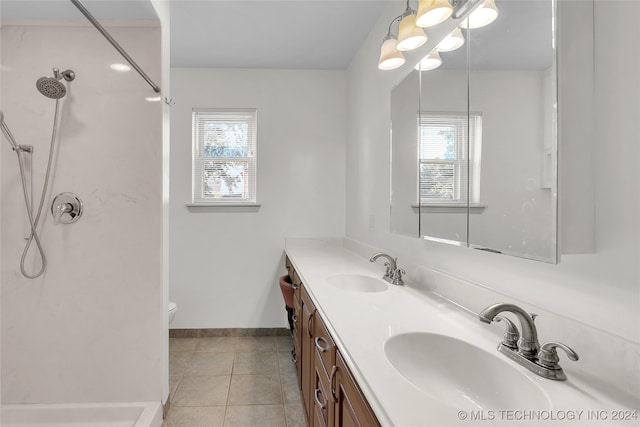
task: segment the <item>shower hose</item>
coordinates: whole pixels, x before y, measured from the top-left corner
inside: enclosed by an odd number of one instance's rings
[[[37,227],[40,219],[48,187],[52,167],[57,129],[59,106],[59,100],[56,99],[54,118],[49,153],[47,168],[39,203],[35,218],[33,208],[28,194],[25,170],[21,153],[25,151],[24,147],[17,144],[6,123],[2,122],[2,130],[5,135],[11,144],[17,156],[20,173],[25,204],[30,227],[30,233],[23,251],[20,262],[20,272],[27,278],[34,279],[42,275],[46,269],[46,256],[37,231]],[[26,270],[25,264],[27,255],[32,243],[34,241],[38,250],[41,261],[41,265],[39,271],[34,274],[29,274]]]

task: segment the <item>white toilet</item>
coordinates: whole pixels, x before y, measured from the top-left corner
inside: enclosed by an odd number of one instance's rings
[[[175,302],[169,301],[168,304],[168,316],[169,324],[171,324],[174,319],[177,312],[177,305]]]

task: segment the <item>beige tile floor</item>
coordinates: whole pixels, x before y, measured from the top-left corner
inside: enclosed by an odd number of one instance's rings
[[[196,338],[170,338],[169,374],[171,398],[170,408],[162,427],[307,427],[300,398],[295,369],[290,353],[292,342],[290,336],[272,337],[218,337]]]

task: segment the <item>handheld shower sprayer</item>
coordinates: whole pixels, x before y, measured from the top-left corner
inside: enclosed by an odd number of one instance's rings
[[[23,153],[33,153],[33,147],[28,145],[19,145],[11,133],[4,119],[4,115],[0,110],[0,129],[16,153],[19,166],[25,205],[31,231],[21,257],[20,270],[25,278],[34,279],[42,275],[46,268],[46,256],[37,230],[52,170],[56,139],[60,98],[65,96],[67,90],[65,86],[60,80],[71,81],[75,80],[75,73],[70,70],[60,71],[55,67],[53,71],[54,77],[43,77],[37,80],[36,85],[39,92],[49,98],[56,100],[50,144],[49,155],[45,177],[37,209],[35,205],[31,200],[32,194],[29,194],[23,157]],[[34,275],[28,272],[25,267],[27,255],[33,241],[40,255],[41,263],[40,269]]]
[[[5,137],[10,144],[13,150],[16,151],[18,148],[14,138],[5,122],[4,118],[4,114],[0,109],[0,128]]]
[[[0,110],[0,127],[7,140],[10,144],[13,151],[18,152],[26,152],[31,153],[33,150],[33,146],[29,145],[21,145],[17,144],[6,123],[4,120],[4,114]]]

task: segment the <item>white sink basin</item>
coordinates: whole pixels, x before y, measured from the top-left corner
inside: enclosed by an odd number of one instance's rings
[[[405,379],[424,392],[456,408],[471,409],[501,410],[515,408],[525,410],[550,409],[550,403],[545,393],[534,382],[515,367],[500,358],[499,352],[494,355],[458,339],[442,335],[426,333],[408,333],[390,337],[385,343],[384,348],[386,356],[393,366]]]
[[[345,274],[343,275],[338,275],[327,278],[327,282],[331,285],[345,291],[360,292],[382,292],[388,289],[387,283],[380,279],[369,276],[357,274]]]

